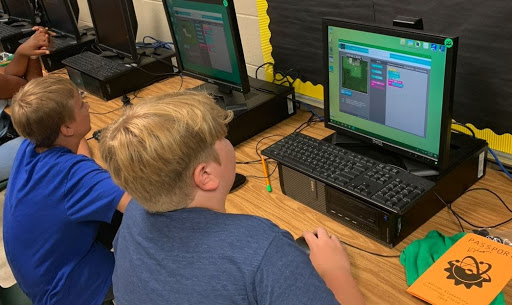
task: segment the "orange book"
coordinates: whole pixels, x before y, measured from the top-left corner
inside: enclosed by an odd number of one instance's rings
[[[478,235],[469,233],[459,240],[413,283],[406,291],[411,294],[429,303],[437,305],[474,305],[483,304],[488,305],[508,283],[512,276],[512,247],[495,242]]]

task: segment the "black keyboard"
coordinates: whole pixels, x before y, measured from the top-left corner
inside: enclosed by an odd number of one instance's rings
[[[50,51],[54,51],[77,43],[77,41],[71,38],[54,38],[53,37],[51,46],[48,48]],[[27,37],[20,40],[19,41],[20,45],[21,44],[27,41],[30,37]]]
[[[130,71],[133,67],[124,65],[124,64],[117,62],[93,53],[87,51],[74,56],[68,58],[62,61],[65,65],[80,71],[89,75],[93,77],[103,81],[108,79]]]
[[[333,144],[310,137],[300,133],[293,133],[263,150],[262,154],[275,160],[291,168],[302,172],[311,177],[357,196],[397,213],[401,214],[426,192],[433,187],[435,183],[394,166],[390,166],[385,164],[349,151]]]
[[[22,32],[20,29],[12,27],[8,25],[1,23],[0,24],[0,38],[2,38],[17,34],[22,33]]]

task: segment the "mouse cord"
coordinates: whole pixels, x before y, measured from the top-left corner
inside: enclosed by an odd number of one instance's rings
[[[386,255],[369,251],[358,247],[350,244],[344,241],[342,241],[340,240],[341,243],[349,247],[351,247],[360,251],[373,255],[386,258],[398,258],[401,256],[399,255]]]
[[[475,228],[481,229],[486,228],[496,228],[501,226],[510,222],[512,222],[512,218],[510,218],[497,224],[489,226],[482,226],[476,225],[470,222],[463,217],[452,208],[453,203],[446,203],[435,191],[434,193],[442,202],[452,213],[456,218],[458,221],[463,230],[462,226],[461,221]],[[480,191],[480,190],[489,192],[496,196],[506,208],[507,210],[511,211],[510,207],[506,204],[500,196],[494,192],[488,189],[484,188],[473,188],[475,189],[470,189],[465,191],[462,195],[463,195],[472,191]]]

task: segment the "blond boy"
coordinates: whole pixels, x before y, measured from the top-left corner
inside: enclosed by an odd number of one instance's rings
[[[329,237],[324,229],[317,230],[318,239],[312,232],[307,235],[311,250],[311,260],[295,243],[291,235],[268,220],[259,217],[225,213],[225,201],[235,175],[235,155],[233,147],[226,138],[226,125],[232,117],[232,113],[221,110],[206,94],[183,92],[146,101],[132,107],[104,133],[100,146],[101,155],[116,182],[128,191],[136,200],[127,207],[122,224],[114,242],[116,261],[113,279],[117,305],[143,304],[338,304],[337,300],[346,304],[362,304],[362,297],[350,274],[348,259],[338,240]]]
[[[77,88],[70,80],[57,77],[33,79],[13,97],[12,118],[16,131],[26,138],[18,150],[8,184],[3,215],[4,242],[7,258],[17,282],[34,304],[102,304],[111,285],[111,278],[114,266],[114,258],[109,249],[96,240],[101,225],[112,221],[116,209],[123,212],[130,198],[123,190],[114,184],[109,174],[90,158],[90,152],[84,137],[90,130],[89,106],[83,102]]]

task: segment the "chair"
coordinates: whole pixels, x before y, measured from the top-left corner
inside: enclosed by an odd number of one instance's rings
[[[18,284],[16,284],[6,289],[2,288],[0,288],[0,304],[17,305],[32,305],[32,303],[19,287]]]

